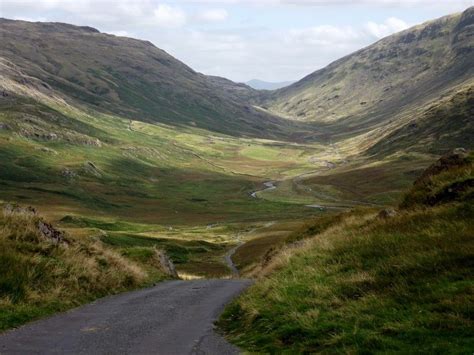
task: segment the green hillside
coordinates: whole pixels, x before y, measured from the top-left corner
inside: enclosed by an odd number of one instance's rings
[[[266,98],[257,100],[259,104],[272,112],[297,121],[310,121],[317,122],[332,134],[328,138],[335,142],[344,138],[358,136],[378,128],[381,130],[372,136],[373,140],[382,138],[387,129],[398,129],[415,119],[417,108],[442,97],[451,95],[463,86],[472,87],[474,48],[472,37],[474,22],[474,8],[469,8],[461,14],[448,16],[422,24],[385,38],[376,43],[336,61],[324,68],[309,75],[293,85],[270,93]]]
[[[237,135],[261,135],[262,131],[268,132],[268,136],[284,134],[280,128],[281,120],[253,108],[234,95],[230,95],[221,89],[224,79],[217,80],[196,72],[149,42],[102,33],[90,27],[81,27],[58,23],[36,23],[0,19],[0,35],[2,42],[0,53],[2,60],[1,73],[8,81],[2,81],[2,89],[8,93],[17,91],[16,85],[25,85],[49,97],[59,97],[72,105],[79,105],[103,112],[142,121],[167,123],[177,126],[194,126]],[[34,93],[22,92],[34,97]]]

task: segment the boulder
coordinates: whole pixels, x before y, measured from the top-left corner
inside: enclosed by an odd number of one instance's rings
[[[37,223],[38,230],[45,239],[56,244],[63,243],[68,244],[68,242],[66,241],[64,233],[60,231],[55,228],[50,224],[41,220],[40,219]]]
[[[396,210],[392,208],[388,208],[379,212],[378,217],[379,218],[383,219],[387,219],[395,217],[397,214]]]
[[[74,171],[67,168],[66,168],[62,170],[61,173],[62,176],[68,179],[72,179],[76,177],[77,177],[77,173]]]
[[[414,184],[415,186],[425,184],[429,181],[432,176],[440,174],[441,172],[449,170],[456,167],[461,167],[470,164],[468,157],[468,152],[463,148],[457,148],[449,153],[443,156],[436,162],[427,168],[420,177],[416,180]]]

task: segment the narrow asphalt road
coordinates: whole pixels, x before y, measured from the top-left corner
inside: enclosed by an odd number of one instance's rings
[[[0,354],[189,354],[238,354],[239,350],[227,342],[213,331],[213,324],[228,302],[251,284],[249,280],[217,280],[167,281],[150,288],[107,297],[87,305],[62,314],[28,324],[18,329],[0,334]]]

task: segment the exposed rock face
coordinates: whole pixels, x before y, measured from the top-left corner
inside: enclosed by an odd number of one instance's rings
[[[87,175],[92,175],[96,177],[100,177],[102,176],[101,172],[97,166],[92,162],[90,161],[88,161],[83,164],[82,173],[89,174]]]
[[[58,153],[58,152],[52,149],[46,147],[42,147],[40,148],[36,148],[43,152],[50,154],[52,154],[57,155]]]
[[[440,158],[437,162],[428,167],[420,177],[415,182],[410,192],[406,195],[404,200],[401,205],[402,208],[407,208],[415,206],[432,206],[457,201],[466,201],[474,199],[474,178],[473,174],[474,168],[474,157],[464,149],[458,148]]]

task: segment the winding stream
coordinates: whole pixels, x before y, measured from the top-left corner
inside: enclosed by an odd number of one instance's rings
[[[239,271],[233,261],[232,258],[233,255],[236,251],[243,243],[242,241],[239,241],[239,243],[227,252],[227,253],[224,257],[224,259],[227,265],[230,269],[233,277],[239,277]]]
[[[258,198],[257,194],[258,192],[262,192],[272,190],[277,188],[273,181],[267,181],[269,182],[265,182],[262,184],[266,187],[263,189],[254,191],[249,195],[254,198]]]

